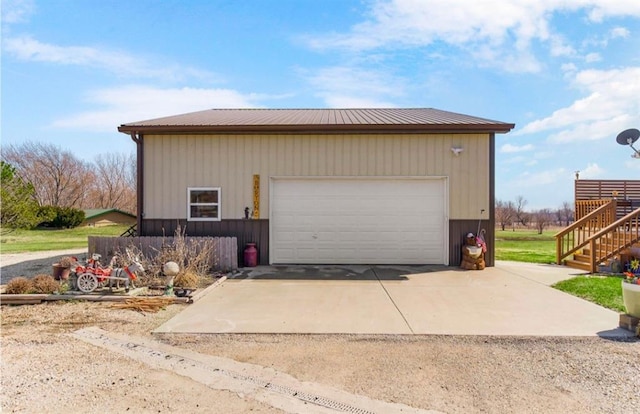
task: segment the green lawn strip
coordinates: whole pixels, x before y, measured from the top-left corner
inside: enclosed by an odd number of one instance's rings
[[[545,231],[539,235],[536,230],[519,230],[515,231],[507,230],[504,231],[496,230],[495,237],[495,254],[496,260],[502,260],[535,263],[555,263],[556,242],[554,237],[555,231]]]
[[[577,277],[559,282],[552,286],[557,289],[600,305],[606,308],[616,311],[621,312],[625,311],[622,298],[621,277],[617,276],[609,276],[587,275]]]
[[[558,232],[554,230],[545,230],[542,234],[538,234],[537,230],[528,230],[515,230],[517,231],[507,230],[504,231],[500,230],[496,230],[495,235],[496,240],[526,241],[544,241],[555,242],[554,235]]]
[[[556,247],[554,241],[525,241],[503,240],[496,239],[496,245],[495,254],[497,260],[502,260],[537,263],[556,263],[555,252]]]
[[[96,227],[81,227],[70,229],[54,229],[18,230],[2,235],[0,241],[0,252],[1,254],[70,249],[79,248],[86,248],[88,245],[88,236],[118,236],[127,230],[129,226],[123,225],[112,225],[114,226]]]

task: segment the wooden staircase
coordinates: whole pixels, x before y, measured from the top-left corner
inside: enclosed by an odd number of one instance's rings
[[[562,264],[592,273],[596,272],[599,265],[619,254],[630,247],[640,245],[640,208],[633,211],[620,219],[616,219],[617,200],[605,200],[600,206],[555,235],[557,248],[556,253],[557,264]]]
[[[131,226],[124,232],[119,236],[121,237],[136,237],[137,235],[137,223]]]

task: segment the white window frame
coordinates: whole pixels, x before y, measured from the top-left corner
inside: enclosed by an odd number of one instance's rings
[[[187,187],[187,221],[221,221],[221,187]],[[217,191],[217,203],[191,203],[191,191]],[[217,217],[191,217],[191,206],[217,206]]]

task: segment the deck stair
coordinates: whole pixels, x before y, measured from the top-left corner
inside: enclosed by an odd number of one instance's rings
[[[121,237],[136,237],[137,235],[137,223],[131,226],[124,232],[119,236]]]
[[[616,219],[617,203],[615,199],[605,203],[555,235],[557,248],[556,253],[557,264],[561,264],[595,274],[599,265],[606,262],[630,247],[640,245],[640,208],[634,210],[620,219]]]

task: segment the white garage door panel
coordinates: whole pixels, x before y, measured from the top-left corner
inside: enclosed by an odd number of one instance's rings
[[[377,179],[273,179],[271,190],[271,215],[270,222],[272,239],[270,255],[272,263],[290,263],[335,264],[339,263],[368,264],[441,264],[446,263],[445,253],[446,247],[445,179]]]

